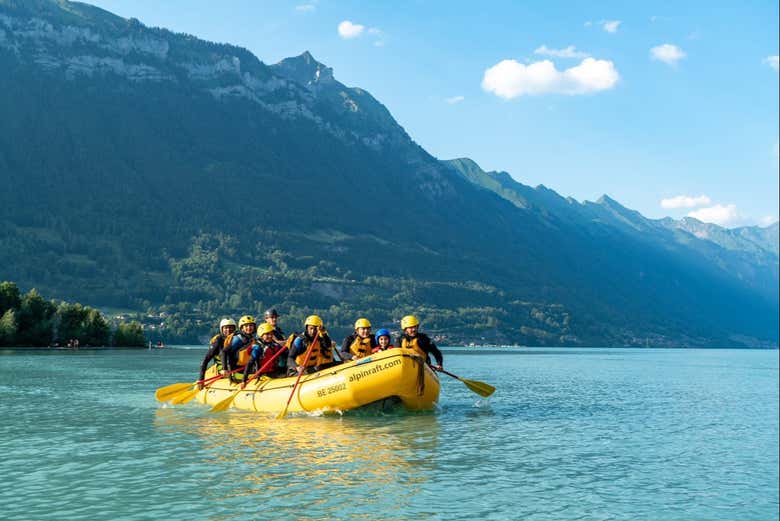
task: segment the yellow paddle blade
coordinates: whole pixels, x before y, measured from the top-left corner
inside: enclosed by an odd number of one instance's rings
[[[188,402],[194,398],[200,391],[196,386],[194,389],[188,391],[184,391],[170,399],[170,402],[174,405],[183,404]]]
[[[228,397],[215,404],[210,410],[210,412],[220,412],[229,409],[235,399],[241,391],[236,391]]]
[[[469,389],[478,394],[484,397],[488,397],[494,393],[496,389],[492,386],[487,383],[459,378]]]
[[[173,397],[181,392],[190,388],[197,384],[191,383],[175,383],[167,386],[162,387],[156,390],[155,395],[156,399],[161,402],[165,402],[169,400]]]

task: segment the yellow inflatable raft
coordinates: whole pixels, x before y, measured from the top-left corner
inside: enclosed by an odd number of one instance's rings
[[[433,408],[438,399],[440,388],[438,377],[413,350],[396,348],[376,353],[364,358],[344,363],[316,373],[302,375],[287,412],[342,411],[358,408],[381,400],[397,398],[407,409],[420,410]],[[289,398],[297,379],[293,377],[257,380],[249,383],[233,400],[231,407],[244,410],[263,412],[278,412],[283,410]],[[198,393],[196,399],[204,404],[213,405],[232,395],[242,385],[230,383],[227,379],[220,379]]]

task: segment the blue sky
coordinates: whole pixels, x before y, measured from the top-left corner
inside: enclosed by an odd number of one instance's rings
[[[209,40],[243,45],[268,64],[308,50],[320,61],[334,68],[336,78],[347,85],[362,87],[378,98],[416,141],[437,158],[471,157],[486,170],[505,170],[523,184],[543,184],[577,200],[594,200],[604,193],[651,218],[693,216],[730,227],[772,222],[778,218],[778,2],[599,2],[439,2],[419,0],[380,2],[305,0],[294,2],[243,0],[216,2],[201,0],[89,0],[114,13]]]

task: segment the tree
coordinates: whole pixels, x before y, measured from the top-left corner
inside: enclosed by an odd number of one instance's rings
[[[87,317],[88,309],[77,303],[71,304],[62,302],[57,309],[58,324],[56,337],[62,342],[67,342],[72,339],[79,339],[79,343],[86,344],[84,337],[85,335],[85,322]]]
[[[0,346],[8,347],[16,344],[17,325],[16,318],[16,312],[12,309],[8,309],[0,318]]]
[[[142,347],[146,345],[146,341],[141,324],[135,321],[128,323],[120,323],[114,333],[113,341],[113,345],[117,347]]]
[[[17,285],[12,282],[4,281],[0,283],[0,316],[3,316],[6,311],[10,309],[19,309],[21,302]]]
[[[84,325],[84,337],[81,342],[86,345],[97,346],[101,346],[108,345],[110,340],[110,328],[106,320],[98,310],[88,308],[88,313]]]
[[[32,289],[22,298],[17,319],[17,344],[23,346],[47,346],[51,343],[53,335],[53,318],[56,308],[53,303],[42,298],[36,289]]]

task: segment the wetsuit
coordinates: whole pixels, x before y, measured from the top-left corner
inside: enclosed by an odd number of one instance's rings
[[[211,339],[210,346],[201,364],[199,378],[199,380],[203,380],[209,363],[214,358],[218,372],[221,368],[221,364],[220,355],[226,336],[221,334],[217,334]]]
[[[222,368],[226,370],[231,371],[238,368],[239,351],[245,347],[251,346],[255,341],[254,335],[250,335],[240,331],[234,333],[230,341],[230,345],[225,345],[221,356]],[[231,373],[230,377],[231,381],[240,381],[242,374]]]
[[[285,343],[286,338],[283,332],[280,327],[276,326],[274,330],[273,331],[273,336],[275,341],[281,344]]]

